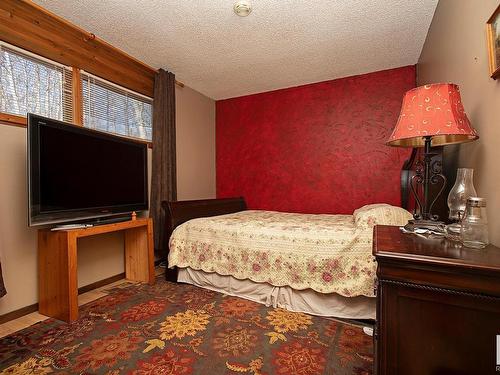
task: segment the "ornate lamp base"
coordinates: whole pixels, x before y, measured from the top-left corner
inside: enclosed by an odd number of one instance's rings
[[[409,221],[401,230],[411,233],[445,235],[445,226],[444,222],[438,220],[439,216],[432,214],[432,209],[435,203],[444,190],[446,185],[446,178],[442,173],[442,166],[440,161],[432,162],[432,157],[436,154],[431,151],[431,146],[432,136],[424,136],[424,156],[423,161],[417,161],[416,166],[415,175],[413,175],[410,181],[410,186],[414,196],[416,205],[416,209],[414,213],[414,219]],[[440,182],[441,188],[432,201],[430,198],[429,189],[430,185],[438,185]],[[418,193],[418,186],[421,186],[423,191],[423,203]]]
[[[424,231],[426,230],[434,233],[435,234],[445,234],[445,223],[441,221],[427,220],[410,220],[404,227],[404,231],[414,233],[419,231],[416,230]]]

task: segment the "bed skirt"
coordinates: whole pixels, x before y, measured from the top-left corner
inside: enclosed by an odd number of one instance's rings
[[[375,319],[376,298],[363,296],[353,297],[344,297],[335,293],[323,294],[310,289],[302,290],[295,290],[288,286],[276,287],[266,283],[258,283],[247,279],[240,280],[230,276],[223,276],[216,273],[209,273],[192,269],[193,268],[179,268],[178,281],[187,283],[207,289],[246,299],[269,306],[284,308],[291,311],[302,312],[319,316],[355,319]]]

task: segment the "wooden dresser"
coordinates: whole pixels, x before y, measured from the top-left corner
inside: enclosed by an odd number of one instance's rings
[[[374,232],[373,253],[378,263],[377,276],[377,321],[375,335],[376,374],[432,375],[445,374],[500,374],[500,363],[497,364],[497,337],[500,333],[500,249],[491,245],[482,250],[470,249],[444,239],[427,239],[423,237],[401,233],[398,227],[386,226],[376,226]]]

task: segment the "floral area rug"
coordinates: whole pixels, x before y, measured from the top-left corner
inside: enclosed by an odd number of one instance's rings
[[[256,303],[187,285],[171,283],[158,278],[155,285],[128,283],[110,290],[109,295],[80,307],[80,319],[70,325],[51,318],[0,340],[0,374],[182,374],[223,375],[249,374],[254,375],[371,374],[373,365],[372,339],[364,334],[360,327],[333,320],[266,307]]]

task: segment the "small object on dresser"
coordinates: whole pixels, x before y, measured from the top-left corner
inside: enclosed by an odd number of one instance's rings
[[[473,184],[473,174],[474,170],[469,168],[458,168],[456,180],[454,185],[450,191],[447,201],[450,212],[449,215],[449,219],[453,221],[461,221],[464,215],[468,197],[476,197],[477,194]]]
[[[484,198],[474,197],[469,197],[467,200],[465,215],[462,221],[460,235],[463,245],[467,247],[480,249],[484,248],[489,244],[488,233],[488,228],[486,210],[486,201]]]
[[[445,233],[446,238],[455,241],[460,241],[461,222],[464,216],[467,200],[468,198],[477,196],[477,194],[473,184],[473,169],[467,168],[459,168],[457,171],[457,175],[455,183],[449,193],[447,201],[449,209],[449,220],[453,222],[453,223],[446,226]]]
[[[461,222],[456,222],[458,223],[453,223],[445,226],[445,237],[449,240],[459,242],[461,241],[460,232],[461,234]]]
[[[443,236],[443,231],[447,231],[445,230],[448,229],[443,226],[439,227],[436,230],[436,226],[434,225],[428,228],[424,226],[421,226],[413,228],[411,230],[407,228],[408,225],[400,227],[401,233],[414,234],[428,236],[436,236],[440,237]],[[460,226],[459,229],[460,231]]]
[[[137,216],[136,212],[134,210],[131,215],[131,219],[132,221],[136,220]]]

